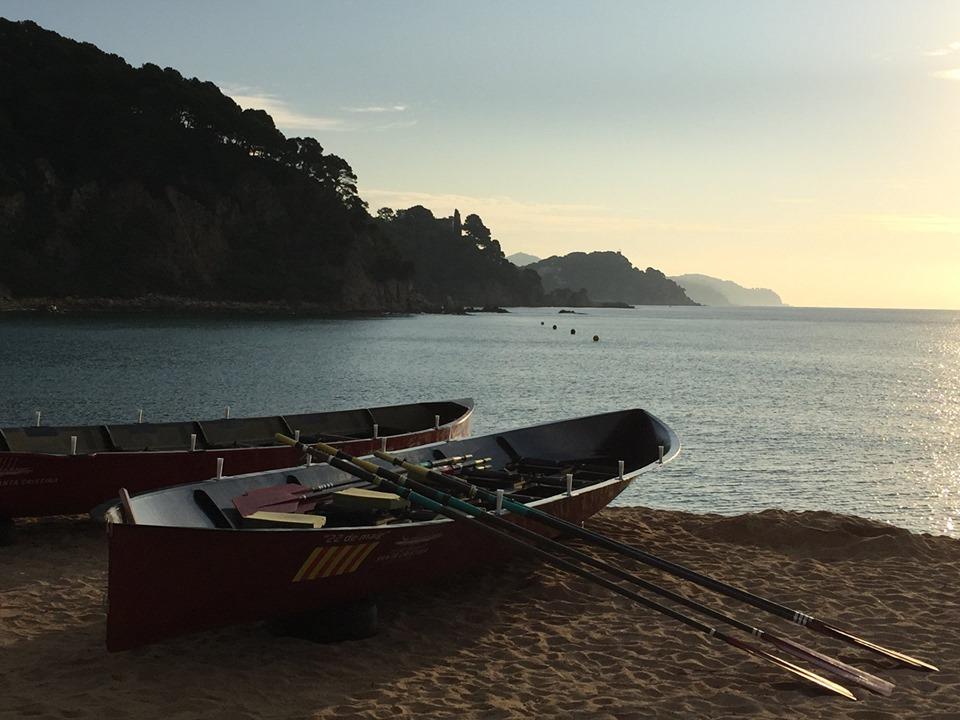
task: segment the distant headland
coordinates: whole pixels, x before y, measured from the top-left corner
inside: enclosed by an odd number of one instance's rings
[[[701,274],[686,274],[677,276],[670,276],[669,279],[679,285],[689,299],[695,304],[710,306],[784,306],[780,296],[772,290],[761,288],[746,288],[734,282]],[[518,252],[506,257],[518,267],[532,267],[538,271],[544,279],[545,286],[550,285],[554,278],[544,277],[544,273],[537,264],[542,262],[542,258],[523,252]],[[608,293],[605,285],[591,291],[591,297],[599,298]],[[596,303],[602,306],[622,306],[628,304],[621,300]],[[628,296],[630,291],[613,294]],[[556,266],[557,262],[548,265]],[[548,273],[553,272],[547,268]]]
[[[746,288],[734,282],[700,274],[685,274],[678,276],[671,276],[672,280],[682,287],[690,298],[701,305],[720,306],[780,306],[784,305],[779,295],[772,290],[764,288]]]
[[[506,257],[506,259],[519,267],[524,267],[537,262],[543,259],[536,256],[521,252],[517,252]]]

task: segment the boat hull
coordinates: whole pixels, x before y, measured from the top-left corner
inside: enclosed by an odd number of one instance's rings
[[[210,529],[114,524],[108,525],[110,558],[106,647],[112,651],[125,650],[181,634],[317,609],[432,580],[484,563],[505,559],[514,552],[493,542],[473,519],[455,522],[446,519],[423,523],[324,531],[296,530],[260,533]],[[542,503],[537,507],[571,522],[580,523],[602,509],[629,485],[631,477]],[[510,519],[547,535],[550,530],[511,515]]]
[[[293,466],[303,462],[303,455],[294,448],[283,445],[253,447],[234,447],[177,451],[111,451],[72,455],[0,451],[0,518],[9,518],[84,513],[116,497],[121,486],[134,494],[176,484],[196,482],[217,476],[218,458],[223,458],[223,474],[239,475]],[[382,447],[385,441],[387,449],[397,450],[438,441],[462,438],[469,435],[473,401],[462,400],[463,411],[460,416],[439,426],[378,438],[366,438],[329,442],[351,454],[364,455]]]
[[[131,498],[107,512],[109,541],[107,647],[119,651],[188,632],[321,609],[408,585],[425,582],[515,553],[515,545],[503,545],[473,518],[402,521],[356,527],[290,528],[252,528],[236,522],[235,499],[253,491],[296,483],[305,488],[328,488],[357,481],[349,474],[324,463],[163,489]],[[527,496],[526,504],[577,524],[605,507],[639,475],[657,469],[679,452],[679,439],[666,425],[645,411],[636,408],[407,449],[402,455],[412,464],[470,454],[500,469],[519,461],[542,467],[563,468],[582,461],[582,469],[598,477],[567,489],[565,484],[539,484],[543,494]],[[533,520],[506,513],[504,517],[548,536],[554,532]],[[536,492],[534,480],[523,492]]]

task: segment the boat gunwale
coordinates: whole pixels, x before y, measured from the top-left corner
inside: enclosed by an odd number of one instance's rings
[[[453,518],[444,517],[409,523],[313,528],[226,528],[171,525],[152,525],[148,523],[129,523],[124,520],[115,520],[110,517],[123,517],[120,502],[111,505],[104,514],[108,535],[113,524],[187,531],[210,531],[228,533],[300,533],[314,535],[321,533],[389,531],[425,527],[454,522]],[[651,413],[641,408],[606,412],[584,417],[593,417],[640,411],[644,413],[656,427],[666,432],[670,442],[670,451],[664,453],[662,461],[654,460],[634,470],[571,491],[569,495],[564,491],[523,504],[532,508],[597,491],[617,483],[628,485],[639,475],[659,470],[664,465],[676,458],[682,449],[678,435],[665,423]],[[536,425],[524,426],[496,433],[489,433],[480,437],[504,434],[520,430],[529,430],[565,422],[561,420],[544,422]],[[472,438],[463,438],[455,440],[438,441],[406,449],[404,451],[429,449]],[[220,482],[214,478],[178,487],[184,488],[193,485],[199,489],[206,484]],[[137,495],[133,500],[168,491],[168,487]],[[265,474],[259,472],[226,477],[233,479]],[[267,472],[276,472],[311,466],[299,465],[291,468],[281,468]],[[504,515],[520,516],[504,508]],[[314,467],[329,465],[326,463],[314,463]],[[476,520],[465,515],[464,519]]]
[[[279,444],[224,447],[198,447],[193,450],[188,448],[170,449],[139,449],[135,450],[121,449],[71,453],[0,449],[0,457],[77,458],[90,458],[100,456],[116,457],[125,456],[185,454],[192,455],[208,453],[230,453],[241,451],[284,449],[289,447]],[[443,404],[450,404],[462,406],[466,411],[453,419],[440,425],[413,429],[401,433],[330,440],[331,444],[338,445],[382,439],[398,438],[423,432],[427,432],[457,425],[471,418],[475,408],[474,398],[467,397],[447,400],[416,402],[360,408],[349,408],[320,411],[316,414],[332,414],[359,410],[374,411],[420,405]],[[246,416],[234,418],[218,418],[202,420],[160,421],[155,425],[188,423],[203,424],[225,419],[236,420],[261,420],[274,417],[287,418],[284,414],[262,416]],[[6,429],[20,429],[26,427],[43,427],[53,429],[67,428],[98,429],[111,427],[110,423],[88,425],[68,426],[10,426],[6,428],[0,428],[0,433]],[[290,416],[312,413],[294,413]]]

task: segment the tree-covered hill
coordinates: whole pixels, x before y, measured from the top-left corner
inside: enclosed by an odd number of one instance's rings
[[[284,137],[266,111],[242,109],[213,84],[148,63],[137,69],[87,43],[72,41],[31,23],[0,20],[0,298],[141,298],[149,296],[310,306],[326,311],[405,311],[481,305],[587,305],[593,299],[632,302],[690,302],[656,270],[618,269],[617,282],[593,282],[571,254],[557,271],[555,257],[531,267],[546,273],[547,293],[536,271],[511,264],[479,216],[436,218],[427,208],[385,209],[372,218],[357,191],[357,179],[346,160],[324,151],[317,139]]]
[[[634,267],[620,252],[605,251],[588,253],[576,252],[563,256],[554,256],[526,266],[540,274],[545,291],[585,289],[593,301],[659,305],[696,305],[685,293],[683,289],[657,269],[649,267],[644,271]]]
[[[430,210],[420,205],[398,211],[383,207],[377,214],[377,225],[385,237],[392,241],[410,266],[416,287],[428,297],[437,300],[446,307],[456,307],[480,305],[541,305],[544,301],[540,278],[535,272],[517,267],[506,259],[497,240],[492,238],[491,233],[477,214],[469,214],[462,222],[458,211],[451,217],[436,218]]]
[[[216,299],[304,301],[343,310],[407,306],[409,282],[390,260],[392,247],[367,230],[370,219],[357,192],[354,174],[344,159],[326,153],[313,138],[284,138],[264,111],[242,110],[211,83],[183,77],[175,70],[147,64],[137,69],[87,43],[76,43],[28,22],[14,23],[0,19],[0,257],[0,283],[12,295],[131,297],[153,292]]]

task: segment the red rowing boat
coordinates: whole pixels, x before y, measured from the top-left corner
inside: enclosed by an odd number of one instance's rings
[[[323,463],[173,487],[133,497],[108,512],[109,551],[107,645],[110,650],[127,649],[177,635],[242,622],[284,616],[353,601],[400,586],[426,581],[492,558],[508,556],[509,549],[494,546],[473,521],[458,522],[400,503],[396,496],[373,492],[363,481]],[[667,425],[640,409],[609,413],[410,449],[401,454],[413,463],[437,463],[472,457],[455,465],[470,483],[503,490],[507,497],[578,524],[603,508],[640,474],[677,455],[680,442]],[[275,509],[295,495],[305,501],[284,512],[257,512],[250,498],[263,497],[263,510]],[[516,515],[505,516],[527,525]]]
[[[266,417],[117,425],[0,428],[0,519],[86,512],[116,496],[121,485],[134,494],[176,484],[194,482],[217,476],[219,458],[224,474],[237,475],[296,465],[304,461],[298,450],[275,442],[275,433],[297,435],[306,442],[325,441],[358,455],[380,448],[395,449],[468,436],[473,407],[470,399],[338,411]]]

